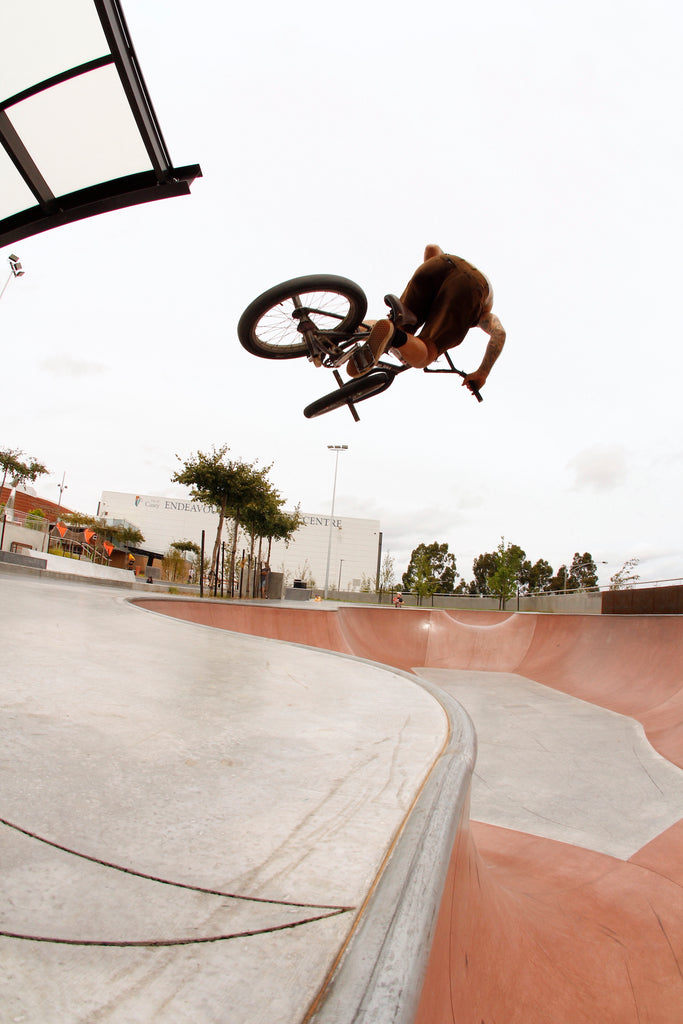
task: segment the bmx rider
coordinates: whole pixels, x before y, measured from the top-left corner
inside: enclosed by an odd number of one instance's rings
[[[359,366],[354,356],[348,362],[348,372],[351,377],[361,376],[370,371],[388,349],[394,349],[399,358],[412,367],[423,368],[431,364],[444,352],[461,344],[470,329],[477,326],[490,337],[479,369],[464,377],[463,386],[482,388],[504,345],[506,333],[498,317],[492,312],[493,292],[490,282],[478,269],[463,259],[446,253],[438,245],[428,244],[425,250],[423,262],[413,275],[402,295],[395,322],[384,318],[375,322],[363,347],[372,354],[372,362]],[[420,336],[414,333],[421,328]]]

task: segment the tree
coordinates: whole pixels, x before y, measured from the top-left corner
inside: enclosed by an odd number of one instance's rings
[[[503,537],[496,551],[483,553],[473,561],[474,578],[467,588],[467,592],[472,595],[491,596],[498,597],[500,606],[504,607],[507,599],[527,582],[531,575],[533,569],[522,548],[514,544],[506,544]]]
[[[103,519],[79,513],[64,513],[61,518],[71,527],[75,529],[90,529],[96,534],[100,540],[106,540],[120,547],[126,547],[137,546],[144,541],[144,536],[140,530],[131,524],[125,525],[119,525],[108,523]]]
[[[17,487],[27,481],[35,481],[38,476],[45,475],[48,471],[45,466],[32,459],[29,463],[22,462],[20,458],[25,457],[25,453],[18,449],[0,450],[0,468],[3,472],[2,486],[3,488],[9,475],[12,486]]]
[[[185,540],[172,542],[170,548],[178,552],[183,556],[183,560],[190,565],[189,573],[191,573],[194,579],[199,579],[201,572],[201,547],[193,541]],[[188,553],[194,557],[187,559]]]
[[[418,593],[420,600],[437,592],[444,593],[452,593],[457,574],[455,556],[449,552],[447,543],[440,544],[434,542],[429,545],[421,544],[413,550],[407,571],[402,576],[403,587],[406,591]]]
[[[474,579],[470,585],[469,593],[475,595],[489,596],[491,592],[489,588],[489,578],[494,575],[498,567],[498,562],[496,553],[482,553],[473,561],[473,567]]]
[[[162,567],[168,581],[172,583],[178,581],[184,582],[187,574],[187,565],[180,550],[172,543],[162,560]]]
[[[44,531],[46,529],[47,517],[45,511],[37,508],[35,509],[31,509],[27,514],[24,524],[26,528]]]
[[[610,577],[610,590],[629,589],[632,585],[640,580],[640,576],[631,571],[636,568],[639,563],[639,559],[635,557],[625,561],[620,570]]]
[[[518,545],[506,544],[503,537],[495,553],[496,559],[496,569],[487,582],[491,594],[499,599],[499,608],[504,609],[508,599],[515,594],[518,586],[520,570],[525,558],[525,553]]]
[[[234,573],[238,527],[241,523],[242,515],[250,508],[264,502],[266,493],[273,491],[267,479],[271,466],[256,469],[255,464],[225,458],[229,449],[226,444],[207,453],[199,450],[183,463],[183,469],[175,473],[172,480],[190,487],[191,497],[214,507],[218,513],[219,519],[211,561],[211,573],[215,573],[219,554],[224,521],[227,515],[234,519],[234,530],[231,557],[230,578],[234,580]]]
[[[597,567],[590,553],[585,551],[582,555],[577,552],[574,555],[569,575],[570,585],[570,589],[592,590],[597,588],[598,578],[598,574]]]
[[[184,541],[180,541],[172,542],[171,547],[182,553],[190,552],[196,555],[200,555],[200,547],[193,541],[186,540]]]
[[[268,549],[266,561],[270,563],[272,540],[282,540],[286,546],[303,524],[303,518],[300,511],[301,506],[297,505],[292,513],[288,513],[280,509],[271,517],[267,519],[265,536],[268,540]]]
[[[526,594],[537,593],[548,590],[550,582],[553,576],[553,568],[545,559],[539,559],[533,566],[529,560],[524,560],[521,565],[518,578],[521,592]]]
[[[382,561],[379,577],[379,584],[378,588],[380,593],[393,589],[395,582],[395,561],[390,552],[386,552]]]
[[[550,581],[547,589],[557,592],[564,592],[572,590],[589,590],[596,589],[598,580],[597,568],[591,554],[587,551],[582,554],[575,552],[571,566],[562,565],[555,576]]]

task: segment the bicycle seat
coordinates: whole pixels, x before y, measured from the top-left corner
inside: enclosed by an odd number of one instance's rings
[[[390,311],[389,319],[398,327],[410,333],[418,326],[418,322],[417,318],[401,301],[396,295],[388,294],[384,298],[385,304],[389,307]]]

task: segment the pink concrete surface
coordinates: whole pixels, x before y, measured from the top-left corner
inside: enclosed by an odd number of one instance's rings
[[[652,746],[666,758],[683,768],[683,616],[655,616],[544,615],[348,606],[330,610],[318,606],[295,608],[266,603],[255,605],[220,602],[145,598],[135,603],[168,615],[229,630],[294,642],[362,657],[408,671],[417,667],[427,667],[512,672],[640,721]]]
[[[469,822],[461,829],[454,848],[415,1024],[658,1024],[670,1024],[683,1019],[683,824],[681,820],[624,861],[582,848],[481,823]],[[146,599],[136,602],[149,609],[207,625],[346,653],[407,670],[424,667],[512,672],[640,721],[653,747],[673,763],[683,768],[683,616],[586,616],[348,607],[335,610],[173,600]]]

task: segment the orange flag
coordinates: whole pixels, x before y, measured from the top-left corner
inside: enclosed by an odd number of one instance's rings
[[[56,525],[56,529],[57,529],[61,537],[63,538],[68,529],[66,525],[59,521]]]

